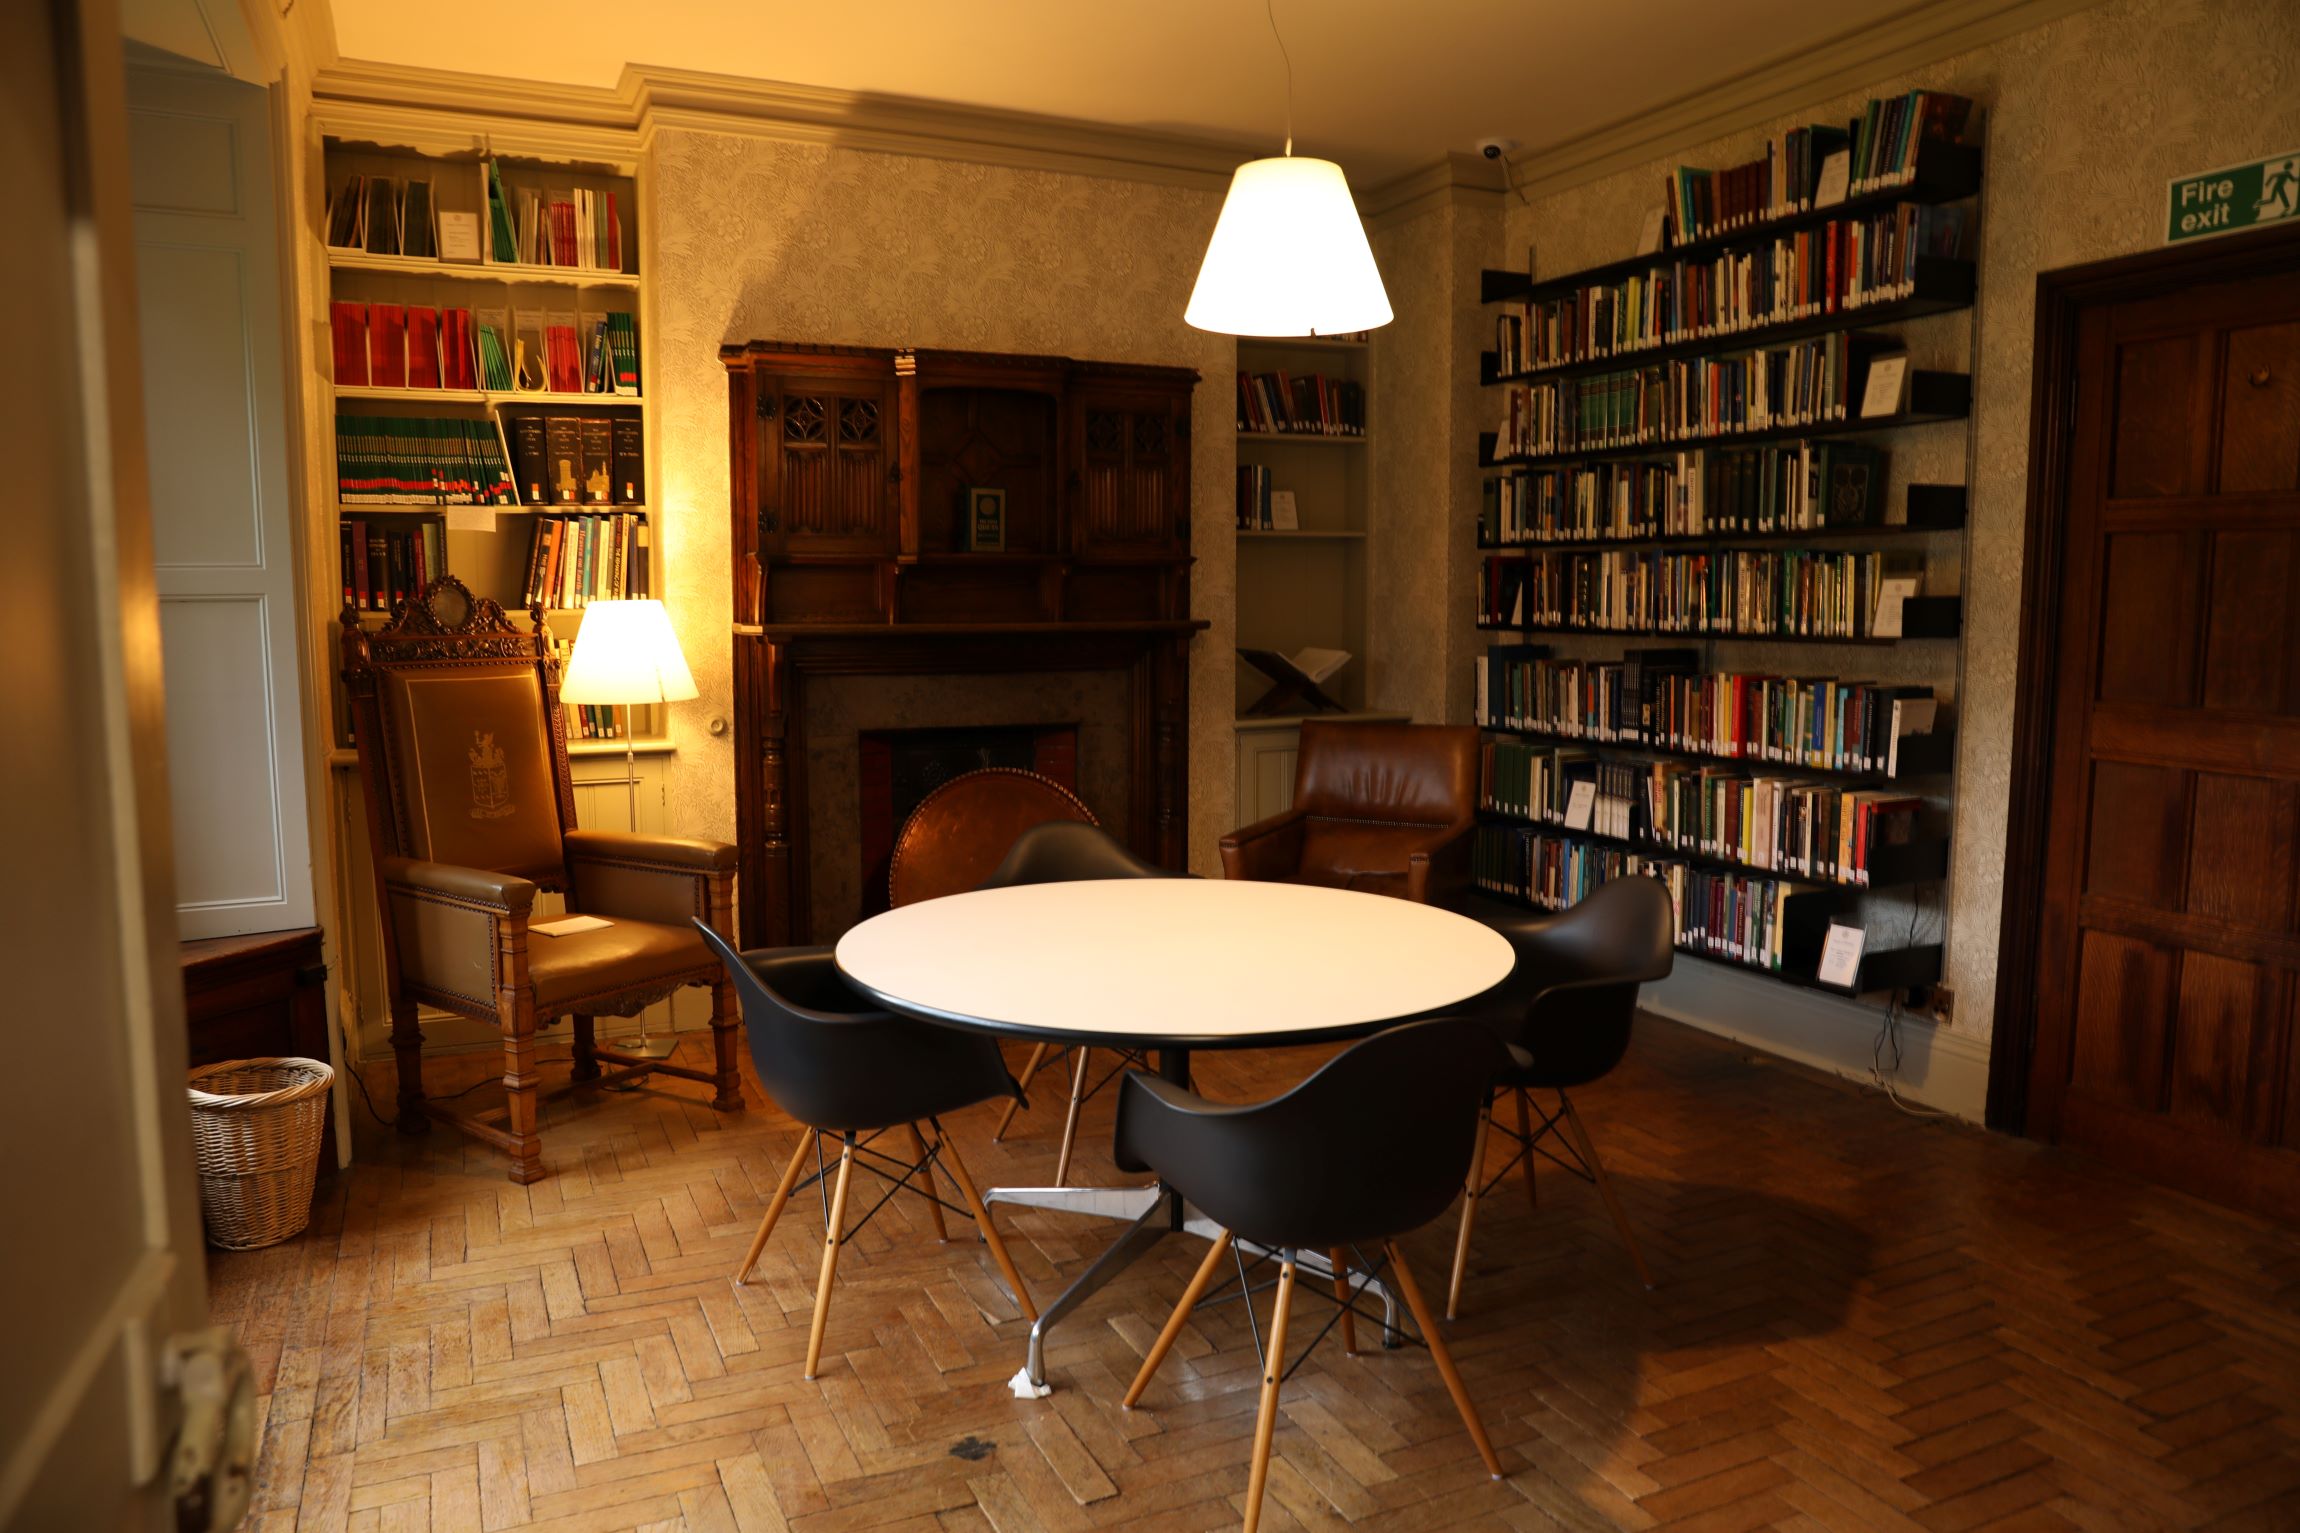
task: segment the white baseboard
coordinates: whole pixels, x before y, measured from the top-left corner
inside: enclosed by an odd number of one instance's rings
[[[1682,961],[1668,980],[1644,987],[1639,1004],[1646,1010],[1846,1078],[1866,1083],[1883,1008],[1706,963]],[[1899,1027],[1902,1061],[1895,1088],[1903,1097],[1977,1124],[1984,1118],[1989,1061],[1988,1042],[1903,1015]]]

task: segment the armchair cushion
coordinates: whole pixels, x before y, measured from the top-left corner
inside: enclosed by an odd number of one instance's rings
[[[528,945],[528,969],[538,1019],[583,1009],[573,1003],[637,987],[668,987],[697,975],[715,976],[718,962],[691,924],[672,925],[614,917],[606,928],[559,937],[531,936]]]

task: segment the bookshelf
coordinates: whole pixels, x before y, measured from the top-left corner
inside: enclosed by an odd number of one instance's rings
[[[314,445],[324,482],[339,491],[323,500],[324,536],[348,564],[355,523],[370,543],[424,525],[439,531],[421,570],[370,571],[365,587],[344,573],[368,623],[384,622],[393,593],[446,572],[515,613],[527,605],[535,541],[550,530],[578,557],[566,517],[586,516],[579,566],[589,596],[660,594],[659,527],[653,514],[647,275],[641,259],[641,189],[636,155],[521,154],[488,137],[412,147],[322,128],[309,233],[325,276],[325,341],[317,350],[322,428]],[[518,503],[474,504],[458,487],[430,505],[360,500],[344,483],[353,451],[334,428],[339,416],[375,423],[403,452],[421,422],[447,422],[479,439],[467,458],[484,502],[490,473],[505,472]],[[604,421],[598,453],[577,434],[571,474],[553,485],[553,449],[566,447],[521,422]],[[544,603],[552,640],[569,646],[581,628],[582,600],[571,577]],[[623,743],[569,709],[570,751],[620,752]],[[478,329],[492,328],[501,341],[501,364],[516,375],[522,342],[535,370],[493,387]],[[631,723],[639,750],[659,752],[666,744],[660,710],[637,709]],[[611,316],[627,316],[628,361],[610,344],[592,345]],[[418,310],[442,315],[437,343],[397,327]],[[347,227],[347,193],[357,185],[368,228]],[[452,311],[471,315],[468,350],[446,329]],[[503,257],[534,254],[546,238],[556,243],[559,263]],[[490,166],[503,192],[504,221],[495,219],[489,193]],[[475,243],[455,249],[453,222],[472,232]],[[647,582],[636,572],[643,526]],[[338,746],[349,741],[340,705]],[[611,457],[619,432],[626,458]],[[568,351],[554,329],[574,336]],[[398,311],[387,328],[378,311]]]
[[[1354,386],[1361,408],[1352,412],[1360,429],[1350,432],[1248,430],[1244,397],[1240,397],[1236,455],[1241,469],[1266,471],[1270,488],[1293,495],[1298,524],[1292,528],[1239,526],[1237,536],[1237,645],[1290,655],[1307,648],[1346,650],[1353,658],[1323,686],[1350,711],[1365,708],[1371,424],[1369,343],[1359,338],[1240,338],[1236,346],[1240,374],[1280,378],[1297,387],[1315,378]],[[1238,663],[1236,706],[1240,714],[1271,685],[1268,678],[1242,662]],[[1255,720],[1265,734],[1273,721]]]
[[[1777,139],[1768,170],[1781,214],[1557,276],[1488,270],[1479,285],[1497,332],[1476,367],[1504,428],[1477,440],[1489,494],[1477,541],[1481,571],[1478,723],[1487,741],[1476,878],[1486,897],[1546,910],[1570,904],[1610,876],[1660,876],[1678,902],[1680,952],[1786,983],[1851,996],[1924,989],[1940,980],[1942,948],[1909,917],[1948,876],[1956,739],[1953,709],[1963,612],[1955,587],[1967,510],[1964,483],[1917,482],[1903,460],[1921,459],[1936,480],[1939,454],[1903,450],[1916,433],[1967,419],[1970,374],[1928,364],[1903,327],[1970,312],[1976,289],[1970,206],[1981,185],[1981,148],[1942,137],[1908,142],[1903,179],[1814,207],[1811,183],[1780,199],[1790,160]],[[1806,409],[1797,424],[1721,411],[1722,429],[1672,431],[1703,374],[1748,379],[1798,346],[1836,361],[1834,408]],[[1753,633],[1740,620],[1645,622],[1650,605],[1735,585],[1723,557],[1738,552],[1738,571],[1777,571],[1776,604],[1827,569],[1845,571],[1852,636],[1763,610]],[[1820,953],[1831,923],[1862,927],[1866,950],[1849,986],[1819,980]],[[1847,744],[1888,717],[1899,737],[1889,773],[1879,752],[1793,749],[1768,733],[1788,720],[1794,740]],[[1907,374],[1894,409],[1863,413],[1867,367],[1899,351]],[[1915,580],[1896,632],[1874,633],[1864,607],[1883,580]],[[1900,734],[1900,706],[1938,714],[1920,731]],[[1860,846],[1859,875],[1836,876],[1834,856]],[[1535,589],[1565,621],[1529,621]],[[1496,450],[1512,428],[1542,451]],[[1833,678],[1827,705],[1798,690]],[[1582,421],[1634,422],[1584,431]]]

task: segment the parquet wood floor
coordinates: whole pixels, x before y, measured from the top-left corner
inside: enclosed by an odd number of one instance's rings
[[[1331,1341],[1287,1384],[1265,1516],[1270,1529],[1883,1529],[2300,1528],[2300,1236],[2018,1141],[1905,1117],[1877,1097],[1649,1018],[1624,1068],[1578,1098],[1640,1227],[1659,1287],[1641,1291],[1591,1188],[1552,1173],[1533,1210],[1512,1181],[1482,1210],[1463,1316],[1447,1333],[1510,1476],[1485,1478],[1423,1352],[1342,1356]],[[921,1206],[892,1205],[842,1256],[821,1381],[801,1380],[821,1212],[796,1199],[748,1289],[728,1284],[790,1148],[793,1127],[769,1107],[723,1121],[676,1084],[555,1103],[545,1129],[549,1180],[513,1187],[495,1155],[444,1133],[414,1144],[362,1123],[370,1158],[327,1188],[311,1231],[272,1251],[211,1255],[214,1309],[256,1357],[264,1418],[254,1527],[261,1530],[944,1530],[1213,1529],[1236,1526],[1257,1397],[1254,1352],[1238,1305],[1200,1312],[1137,1412],[1116,1404],[1202,1249],[1168,1240],[1055,1333],[1049,1401],[1010,1398],[1025,1331],[972,1238],[936,1245]],[[1033,1290],[1048,1298],[1112,1237],[1112,1224],[1006,1209],[1000,1223]],[[1042,1100],[996,1148],[985,1108],[949,1122],[982,1182],[1035,1182],[1050,1172],[1061,1114]],[[1209,1094],[1259,1098],[1300,1077],[1319,1054],[1200,1055]],[[1107,1093],[1091,1105],[1078,1159],[1085,1179],[1111,1179]],[[1425,1289],[1442,1289],[1453,1227],[1441,1222],[1411,1240]],[[476,1078],[484,1061],[441,1061],[436,1086]],[[388,1066],[368,1083],[388,1103]]]

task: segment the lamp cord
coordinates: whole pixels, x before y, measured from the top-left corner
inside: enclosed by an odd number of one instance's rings
[[[1290,56],[1276,22],[1274,12],[1274,0],[1266,0],[1266,10],[1274,39],[1279,47],[1285,64],[1287,80],[1286,99],[1285,155],[1290,157],[1292,153],[1293,125],[1293,75]]]

